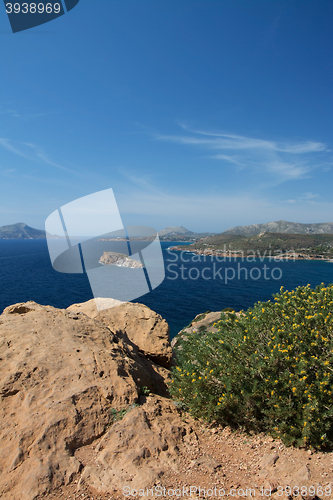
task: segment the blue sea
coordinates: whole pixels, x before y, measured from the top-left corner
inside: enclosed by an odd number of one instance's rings
[[[283,286],[289,290],[301,285],[309,284],[313,287],[323,282],[327,284],[333,283],[333,263],[322,261],[288,261],[274,262],[267,259],[250,262],[215,258],[198,256],[188,252],[181,253],[168,250],[170,246],[179,244],[176,242],[162,242],[163,255],[166,267],[166,277],[160,286],[151,292],[134,300],[148,306],[168,320],[172,338],[198,314],[207,311],[217,311],[227,307],[232,307],[237,310],[246,309],[258,301],[266,301]],[[52,267],[48,253],[46,240],[0,240],[0,312],[9,305],[30,300],[46,305],[65,308],[74,303],[83,302],[93,298],[89,282],[86,274],[66,274],[55,271]]]

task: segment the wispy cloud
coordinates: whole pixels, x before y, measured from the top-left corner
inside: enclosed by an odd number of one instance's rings
[[[323,202],[317,200],[320,198],[319,194],[314,194],[310,192],[308,192],[294,199],[290,199],[286,200],[288,204],[289,203],[308,203],[313,205],[314,204],[319,204]]]
[[[32,111],[27,109],[22,111],[19,111],[10,107],[2,105],[0,105],[0,114],[5,115],[24,120],[28,120],[52,115],[57,114],[60,112],[59,110],[46,112],[39,112],[36,110]]]
[[[295,204],[271,200],[267,197],[258,197],[251,193],[231,194],[227,196],[210,195],[205,193],[201,195],[189,193],[183,195],[166,193],[162,191],[156,192],[146,192],[134,190],[129,197],[128,193],[115,192],[119,208],[129,226],[138,216],[141,224],[151,225],[159,230],[169,225],[184,225],[191,230],[220,232],[232,226],[268,222],[282,219],[292,221],[308,223],[313,222],[327,222],[332,220],[333,206],[332,202],[319,201],[296,203]]]
[[[316,194],[309,192],[305,193],[304,194],[300,199],[303,201],[310,201],[319,197],[319,194]]]
[[[325,143],[310,140],[302,141],[280,141],[262,139],[227,133],[220,133],[189,129],[186,125],[181,124],[182,129],[186,131],[186,134],[172,135],[154,134],[155,140],[164,141],[200,148],[210,152],[209,157],[214,159],[233,164],[237,168],[245,168],[272,176],[279,182],[304,178],[309,176],[314,169],[324,165],[324,160],[330,151]]]
[[[73,173],[79,173],[74,170],[68,168],[50,159],[49,157],[42,148],[32,143],[22,142],[15,142],[11,141],[7,138],[0,138],[0,146],[17,155],[32,161],[45,163],[58,169]]]
[[[319,195],[309,192],[305,193],[295,200],[271,199],[267,193],[252,192],[244,186],[235,192],[222,193],[204,192],[193,192],[189,191],[178,193],[174,190],[170,191],[156,185],[147,179],[143,181],[141,177],[127,172],[122,172],[128,182],[114,191],[120,211],[127,225],[135,224],[138,219],[142,225],[150,225],[160,230],[169,225],[184,225],[192,230],[203,231],[222,231],[232,226],[274,221],[282,219],[299,222],[327,222],[333,218],[328,215],[333,213],[333,203],[321,199]]]

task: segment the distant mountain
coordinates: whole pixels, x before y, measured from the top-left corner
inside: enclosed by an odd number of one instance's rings
[[[189,230],[183,226],[176,227],[170,226],[158,232],[160,240],[165,241],[197,241],[206,237],[213,235],[215,233],[196,233]]]
[[[176,235],[190,235],[194,234],[193,232],[187,229],[183,226],[176,227],[172,226],[170,226],[158,232],[159,236],[164,236],[169,235],[167,236]]]
[[[24,223],[15,223],[17,224],[8,225],[0,227],[0,239],[45,239],[46,235],[45,231],[33,228]]]
[[[220,234],[227,235],[232,235],[253,236],[264,232],[277,233],[302,234],[333,234],[333,222],[323,223],[311,223],[307,224],[303,223],[297,223],[282,220],[278,221],[260,224],[256,224],[245,226],[238,226],[229,229]]]

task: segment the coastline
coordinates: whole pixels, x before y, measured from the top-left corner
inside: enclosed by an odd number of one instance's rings
[[[254,260],[259,259],[266,259],[278,261],[285,260],[298,260],[307,261],[312,260],[329,262],[333,263],[333,259],[319,254],[313,255],[292,251],[278,255],[272,254],[266,251],[262,254],[259,252],[252,251],[247,251],[247,256],[245,251],[226,251],[203,249],[205,250],[197,249],[186,249],[179,246],[175,246],[169,247],[169,250],[174,251],[192,253],[196,255],[224,258],[237,260],[252,259]]]

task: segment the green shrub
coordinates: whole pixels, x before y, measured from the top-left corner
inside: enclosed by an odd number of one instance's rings
[[[313,291],[309,285],[290,292],[281,289],[279,294],[274,295],[274,302],[257,303],[254,307],[236,314],[228,313],[215,325],[219,331],[202,333],[195,332],[188,336],[186,341],[180,339],[176,346],[177,365],[174,369],[170,390],[173,397],[187,405],[190,412],[195,417],[252,430],[269,432],[272,436],[281,438],[286,445],[324,447],[333,446],[333,313],[333,285],[326,287],[322,284]]]

